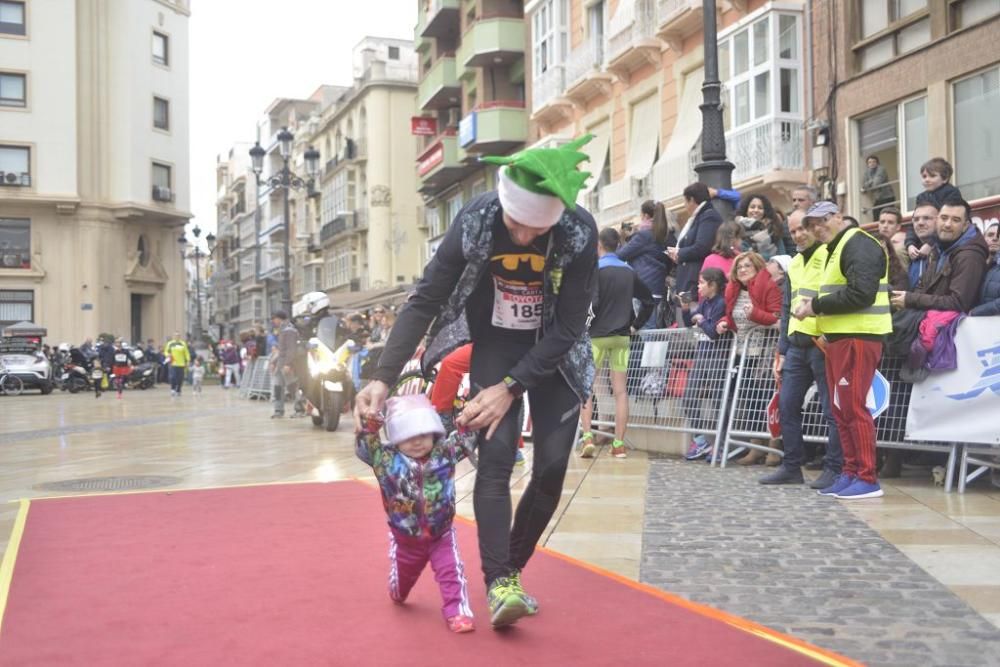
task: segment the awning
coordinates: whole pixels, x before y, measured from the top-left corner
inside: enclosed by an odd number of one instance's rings
[[[583,204],[585,196],[594,190],[604,169],[607,158],[611,132],[610,121],[606,120],[586,131],[595,137],[581,149],[589,158],[587,162],[580,165],[582,170],[590,172],[591,176],[587,181],[584,188],[578,197],[578,203]]]
[[[630,130],[628,159],[626,169],[626,175],[635,178],[643,178],[647,176],[653,165],[659,141],[660,119],[659,94],[654,93],[632,106],[632,114]]]
[[[667,200],[680,196],[683,190],[691,181],[689,154],[697,142],[702,130],[702,123],[700,105],[702,101],[701,89],[704,79],[704,71],[702,67],[690,72],[684,77],[677,119],[666,148],[654,169],[654,190],[658,199]]]

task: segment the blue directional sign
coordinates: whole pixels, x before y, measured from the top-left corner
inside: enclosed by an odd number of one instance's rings
[[[866,405],[873,418],[878,418],[889,406],[891,393],[889,381],[877,370],[867,396]]]

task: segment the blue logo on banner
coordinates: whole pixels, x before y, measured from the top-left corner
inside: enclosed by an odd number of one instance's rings
[[[475,142],[477,135],[477,112],[473,111],[468,115],[461,119],[459,126],[459,145],[463,148]]]
[[[968,392],[947,395],[950,399],[962,401],[975,398],[988,389],[1000,397],[1000,344],[991,348],[981,349],[976,352],[980,362],[985,368],[976,384]]]
[[[889,407],[891,392],[889,383],[885,377],[877,370],[867,396],[866,405],[873,418],[878,418]]]

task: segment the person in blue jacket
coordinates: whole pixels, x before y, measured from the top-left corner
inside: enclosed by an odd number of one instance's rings
[[[641,216],[638,230],[616,254],[618,258],[629,264],[636,273],[639,279],[652,295],[654,302],[653,313],[641,328],[654,328],[656,324],[656,308],[664,294],[666,277],[674,263],[665,253],[667,247],[676,244],[676,238],[670,227],[665,208],[662,203],[647,199],[640,207]]]
[[[970,310],[970,316],[995,316],[1000,315],[1000,252],[993,259],[993,263],[989,269],[982,283],[979,304]]]

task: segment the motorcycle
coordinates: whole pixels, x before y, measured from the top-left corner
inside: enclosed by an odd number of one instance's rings
[[[75,394],[81,391],[86,391],[92,388],[91,370],[92,366],[79,349],[75,347],[70,349],[68,358],[63,358],[59,371],[53,374],[58,380],[61,390]]]
[[[134,365],[130,374],[126,377],[125,384],[128,389],[136,389],[145,390],[154,386],[156,369],[154,364],[147,361],[143,361],[144,353],[138,349],[132,349],[131,354],[132,360]]]
[[[337,318],[328,316],[324,318],[318,323],[314,337],[310,338],[307,345],[307,361],[310,378],[303,388],[306,397],[310,404],[311,415],[314,426],[323,426],[327,431],[336,431],[344,408],[352,404],[355,391],[348,365],[354,344],[351,340],[336,348]]]

